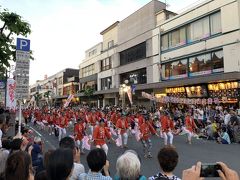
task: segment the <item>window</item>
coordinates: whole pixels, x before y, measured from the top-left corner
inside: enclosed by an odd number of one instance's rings
[[[144,42],[142,43],[137,45],[121,52],[120,53],[120,65],[122,65],[130,63],[136,61],[146,58],[146,42]]]
[[[114,41],[112,40],[108,42],[108,48],[110,48],[114,46]]]
[[[147,83],[147,79],[146,68],[142,69],[126,73],[120,75],[120,83],[123,84],[125,80],[127,80],[132,83],[135,84],[143,84]]]
[[[221,25],[221,13],[220,11],[218,12],[210,15],[188,24],[180,28],[176,29],[161,36],[161,49],[162,51],[189,43],[191,43],[195,41],[210,37],[210,36],[221,33],[222,30]]]
[[[189,70],[190,74],[188,75],[192,76],[195,76],[207,74],[211,74],[212,67],[211,58],[211,54],[209,53],[210,54],[206,54],[193,57],[189,58]]]
[[[84,77],[89,76],[94,74],[94,64],[91,65],[83,68],[82,69],[82,77]]]
[[[184,27],[182,28],[181,28],[170,33],[169,34],[169,47],[175,47],[177,46],[186,44],[186,28]]]
[[[198,40],[209,37],[210,35],[209,18],[210,17],[206,17],[204,18],[190,24],[189,26],[188,24],[187,36],[188,42],[192,42]]]
[[[112,78],[110,77],[105,78],[101,79],[101,90],[106,90],[111,88],[112,84]]]
[[[182,59],[184,60],[180,60],[164,64],[162,67],[162,77],[164,80],[171,79],[175,79],[187,77],[188,70],[188,66],[187,59]]]
[[[80,84],[80,90],[84,90],[88,88],[93,88],[91,89],[97,90],[97,82],[95,81],[87,81],[89,82],[81,83]]]
[[[109,57],[101,61],[101,71],[103,71],[111,69],[111,57]]]
[[[196,76],[209,74],[222,72],[224,71],[224,67],[223,50],[218,50],[220,51],[215,51],[213,52],[200,55],[196,55],[196,56],[185,59],[177,60],[175,61],[162,64],[161,74],[162,80],[167,80],[183,78],[190,76]]]
[[[216,13],[211,15],[210,18],[211,31],[211,35],[214,35],[220,33],[222,31],[221,22],[221,13],[219,12]]]
[[[95,49],[89,52],[89,57],[90,57],[96,54],[97,52],[97,50]]]
[[[169,48],[168,43],[168,34],[166,34],[162,36],[161,39],[162,40],[161,44],[161,48],[163,51]]]
[[[224,70],[224,66],[223,55],[223,51],[221,50],[222,51],[213,52],[212,55],[212,65],[213,63],[212,67],[212,71],[215,72],[223,72]]]

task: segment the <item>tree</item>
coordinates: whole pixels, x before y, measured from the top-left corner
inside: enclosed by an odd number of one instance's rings
[[[93,94],[94,93],[94,89],[90,87],[87,87],[84,91],[84,95],[88,97],[88,100],[90,104],[90,98]]]
[[[16,55],[15,57],[16,52],[15,39],[16,36],[21,35],[25,37],[29,34],[31,33],[30,24],[22,19],[22,17],[16,13],[10,12],[6,9],[1,10],[1,6],[0,8],[0,73],[4,73],[6,68],[10,67],[10,62],[16,60]],[[32,55],[30,59],[33,59]]]

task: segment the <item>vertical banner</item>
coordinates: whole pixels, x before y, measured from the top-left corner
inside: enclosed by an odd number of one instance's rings
[[[64,108],[68,107],[70,103],[74,96],[75,95],[70,94],[72,95],[69,95],[67,100],[64,105]]]
[[[134,95],[136,90],[136,85],[134,84],[132,85],[131,86],[133,96]]]
[[[6,103],[6,107],[10,109],[15,110],[16,106],[15,92],[16,88],[16,83],[14,79],[8,79],[7,82],[7,88]]]
[[[132,90],[130,86],[127,91],[128,97],[131,104],[132,105],[133,104],[132,97]]]

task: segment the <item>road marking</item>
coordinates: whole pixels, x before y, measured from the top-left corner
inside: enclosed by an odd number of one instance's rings
[[[45,140],[43,141],[49,144],[48,145],[53,149],[56,149],[56,147],[51,143],[47,140],[45,139],[47,138],[43,138],[45,137],[40,134],[42,133],[40,133],[32,127],[30,126],[29,125],[30,129],[31,129],[43,139],[41,140]]]
[[[41,137],[43,136],[36,130],[30,126],[29,125],[30,129],[31,129]]]

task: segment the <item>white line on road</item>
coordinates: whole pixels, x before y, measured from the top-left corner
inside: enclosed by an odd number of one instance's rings
[[[33,127],[29,126],[30,128],[31,129],[43,139],[41,140],[45,140],[43,141],[49,144],[49,145],[52,149],[56,149],[56,147],[42,136],[41,133],[40,133],[35,129]]]

